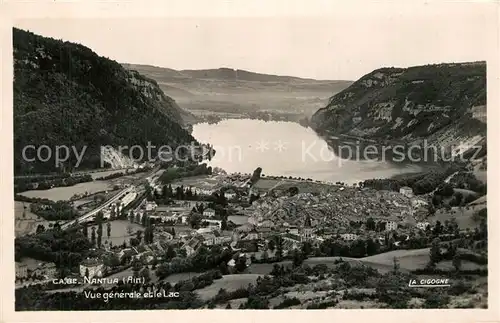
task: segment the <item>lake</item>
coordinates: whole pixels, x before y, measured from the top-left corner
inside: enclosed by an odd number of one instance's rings
[[[313,129],[304,127],[297,123],[240,119],[228,119],[215,124],[202,123],[194,125],[192,134],[199,142],[212,144],[217,153],[208,164],[213,167],[219,167],[230,173],[252,173],[255,168],[262,167],[263,173],[267,175],[308,178],[319,181],[354,183],[362,180],[376,178],[388,178],[398,174],[419,172],[423,167],[413,164],[393,163],[371,159],[344,159],[336,155],[326,141],[316,133]]]

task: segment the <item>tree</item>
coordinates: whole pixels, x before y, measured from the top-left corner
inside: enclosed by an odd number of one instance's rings
[[[112,268],[116,267],[120,265],[120,261],[117,255],[115,254],[110,254],[110,255],[104,258],[103,261],[104,265],[109,266],[107,267],[112,267]]]
[[[149,269],[146,267],[145,267],[139,272],[139,276],[143,278],[144,278],[144,279],[146,283],[150,281],[151,280],[150,273]]]
[[[395,256],[393,259],[393,273],[398,273],[400,269],[400,265],[398,260]]]
[[[461,266],[462,262],[461,264],[461,259],[458,253],[456,253],[453,258],[452,263],[455,268],[456,271],[458,272],[460,270]]]
[[[281,260],[283,256],[283,239],[279,236],[277,236],[276,241],[276,246],[277,244],[276,251],[276,256],[278,261],[282,261]]]
[[[37,226],[36,232],[37,234],[41,233],[45,231],[45,229],[44,225],[40,224]]]
[[[97,233],[97,247],[100,247],[101,245],[103,231],[102,222],[102,214],[103,213],[99,212],[96,218],[97,224],[98,222]],[[101,216],[98,215],[101,214]]]
[[[298,267],[301,266],[304,260],[304,258],[302,254],[299,250],[294,250],[293,255],[293,263],[294,267]]]
[[[150,225],[148,225],[145,230],[144,233],[144,242],[147,244],[153,243],[154,235],[153,227]]]
[[[95,246],[96,242],[96,231],[95,227],[92,227],[91,232],[91,242],[92,246]]]
[[[276,246],[275,247],[275,242],[272,238],[268,243],[268,248],[270,251],[274,251]]]
[[[191,213],[188,221],[190,225],[193,229],[198,229],[200,226],[201,219],[202,219],[200,214],[196,213]]]
[[[487,222],[485,217],[484,217],[480,219],[479,234],[482,239],[487,239],[488,232],[487,227]]]
[[[107,237],[109,238],[111,234],[111,224],[109,221],[107,224]]]
[[[304,258],[307,258],[308,256],[312,251],[312,247],[311,243],[306,241],[307,242],[303,242],[301,250]]]
[[[454,195],[454,201],[456,206],[461,205],[461,204],[463,201],[463,194],[460,192],[455,192]]]
[[[232,309],[231,304],[228,302],[225,308],[226,309]]]
[[[142,240],[142,237],[143,231],[139,230],[136,232],[136,238],[139,242],[139,244]]]
[[[99,211],[96,215],[96,216],[95,220],[97,224],[102,223],[104,219],[104,215],[102,211]]]
[[[437,263],[441,260],[441,256],[440,245],[439,246],[440,240],[437,238],[433,240],[430,250],[430,263],[431,265],[435,265]]]
[[[134,247],[139,245],[140,243],[140,242],[137,238],[131,237],[129,240],[129,242],[130,246]]]
[[[139,260],[135,259],[132,263],[132,268],[134,277],[139,277],[139,273],[142,267],[142,265]]]
[[[147,224],[149,220],[149,216],[148,216],[145,214],[144,214],[141,219],[141,223],[143,227],[144,225],[144,228]]]
[[[242,257],[238,257],[237,261],[236,259],[235,269],[239,272],[243,272],[246,268],[246,257],[244,256],[240,256]]]
[[[366,242],[366,252],[368,256],[372,255],[377,254],[380,248],[380,245],[376,242],[371,239],[367,239]]]
[[[261,258],[263,262],[267,262],[269,259],[268,253],[267,250],[264,250],[262,256],[262,258]]]
[[[170,244],[167,248],[166,255],[167,259],[169,260],[175,257],[176,257],[176,253],[174,249]]]
[[[435,225],[433,230],[433,234],[436,235],[438,235],[442,233],[443,231],[443,227],[440,221],[438,220]]]
[[[375,231],[376,226],[375,225],[375,221],[371,217],[367,219],[366,224],[366,229],[368,230]]]
[[[460,231],[459,225],[458,224],[456,218],[454,218],[454,217],[450,219],[449,224],[449,229],[450,233],[452,233],[456,235],[458,235]]]

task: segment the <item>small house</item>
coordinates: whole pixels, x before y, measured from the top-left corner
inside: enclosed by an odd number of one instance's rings
[[[214,217],[215,215],[215,210],[211,208],[208,208],[203,211],[203,216],[210,218]]]

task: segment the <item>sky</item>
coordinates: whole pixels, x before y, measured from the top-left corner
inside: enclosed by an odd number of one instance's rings
[[[214,18],[210,17],[190,18],[160,18],[66,19],[27,19],[14,21],[15,26],[45,36],[81,43],[101,55],[123,63],[145,64],[178,69],[201,69],[225,67],[248,70],[263,73],[313,78],[318,79],[355,80],[379,67],[403,67],[435,63],[486,60],[485,54],[491,47],[491,34],[484,31],[494,22],[479,5],[476,10],[461,10],[444,12],[430,11],[397,13],[380,11],[374,14],[340,14],[318,17],[238,17]]]

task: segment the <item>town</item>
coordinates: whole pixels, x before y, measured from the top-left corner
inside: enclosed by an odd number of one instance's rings
[[[168,280],[175,284],[215,269],[227,277],[266,276],[276,270],[275,265],[290,262],[295,266],[347,259],[368,259],[382,255],[402,253],[420,252],[421,257],[430,257],[424,267],[413,270],[432,270],[442,260],[450,259],[456,268],[467,259],[483,259],[486,235],[485,214],[485,196],[472,201],[464,199],[456,206],[436,207],[435,200],[461,173],[456,171],[432,193],[416,195],[408,185],[395,190],[375,189],[370,181],[351,184],[314,181],[307,179],[266,176],[259,167],[251,174],[227,174],[221,169],[213,169],[203,164],[165,169],[152,164],[131,182],[118,187],[108,200],[72,220],[56,222],[46,228],[39,224],[35,233],[16,239],[16,285],[19,289],[40,284],[47,293],[61,293],[105,286],[111,288],[122,283],[131,284]],[[39,251],[43,246],[33,247],[34,241],[49,233],[61,246],[68,244],[66,251]],[[173,169],[178,172],[189,168],[202,175],[179,177],[172,175]],[[397,257],[389,257],[377,266],[392,266]],[[51,261],[25,263],[22,256],[41,260],[56,259]],[[81,250],[75,251],[68,239],[78,239]],[[244,279],[237,287],[242,289],[248,280]],[[37,210],[40,203],[31,203],[32,209]],[[432,260],[436,248],[440,258]],[[458,257],[458,247],[463,252],[462,258]],[[451,188],[453,199],[457,196]],[[75,200],[69,204],[75,208]],[[44,210],[55,207],[47,205]]]

